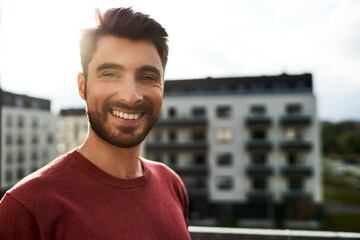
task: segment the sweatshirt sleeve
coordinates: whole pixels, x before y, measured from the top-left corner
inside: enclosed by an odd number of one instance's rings
[[[40,235],[39,227],[33,215],[19,202],[15,199],[8,193],[3,197],[0,203],[0,239],[4,239],[11,240],[15,239],[32,240],[38,240],[42,239]]]

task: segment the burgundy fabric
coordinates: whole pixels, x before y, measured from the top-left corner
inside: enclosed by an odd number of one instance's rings
[[[0,239],[93,239],[107,240],[122,239],[136,240],[153,239],[159,240],[164,239],[190,239],[188,231],[188,198],[182,181],[174,172],[163,164],[141,159],[144,171],[143,177],[128,180],[115,178],[95,166],[78,152],[75,150],[61,157],[22,180],[6,193],[0,204]]]

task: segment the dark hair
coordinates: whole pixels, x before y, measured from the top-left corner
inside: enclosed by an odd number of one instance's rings
[[[110,8],[102,16],[97,8],[96,11],[96,15],[98,23],[96,27],[83,30],[80,42],[80,47],[81,63],[85,79],[87,78],[88,66],[96,49],[97,43],[100,37],[107,35],[110,35],[127,38],[135,40],[147,40],[154,44],[160,57],[164,70],[167,63],[169,48],[168,50],[167,39],[168,35],[165,29],[157,22],[148,15],[139,12],[135,12],[132,8]]]

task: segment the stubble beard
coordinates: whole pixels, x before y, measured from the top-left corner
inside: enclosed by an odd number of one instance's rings
[[[144,104],[136,108],[144,111],[142,117],[144,122],[143,126],[119,126],[115,127],[110,125],[108,120],[109,116],[110,106],[125,106],[120,103],[109,103],[104,105],[101,111],[93,110],[86,106],[86,111],[90,127],[98,137],[114,146],[121,148],[131,148],[139,145],[143,141],[157,121],[159,117],[160,113],[160,109],[156,111],[150,104]],[[136,133],[140,127],[142,129],[140,133]],[[129,106],[125,108],[130,109]]]

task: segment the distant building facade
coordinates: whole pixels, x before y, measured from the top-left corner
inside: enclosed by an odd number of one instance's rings
[[[25,176],[41,167],[58,156],[56,148],[56,136],[57,132],[56,125],[56,117],[50,112],[50,100],[43,99],[1,91],[0,96],[0,107],[1,113],[0,117],[1,137],[0,151],[1,169],[0,173],[1,185],[1,192],[4,192]]]
[[[59,154],[64,154],[81,145],[84,141],[88,131],[88,125],[85,108],[72,108],[70,109],[62,109],[58,117],[59,126],[58,133],[58,148]]]
[[[315,216],[322,203],[319,126],[317,121],[316,100],[313,91],[311,74],[295,75],[283,75],[277,76],[243,77],[228,78],[166,81],[165,94],[161,117],[147,138],[143,148],[143,154],[148,158],[166,163],[180,175],[186,186],[190,201],[190,216],[191,224],[217,225],[227,223],[245,226],[273,227],[279,224],[285,227],[316,227]]]

